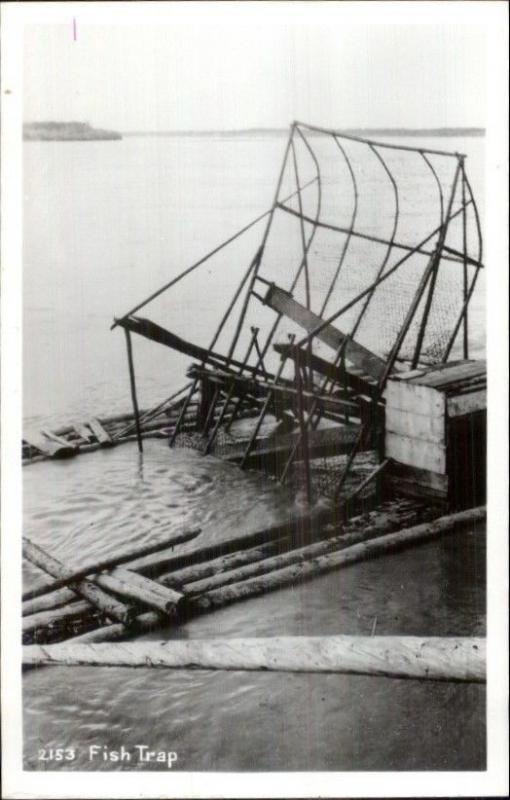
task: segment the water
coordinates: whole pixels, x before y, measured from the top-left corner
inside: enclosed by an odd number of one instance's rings
[[[127,138],[121,142],[29,143],[25,145],[24,330],[24,418],[30,425],[58,424],[129,409],[123,332],[108,330],[114,313],[120,314],[269,206],[285,142],[280,136],[199,139]],[[24,677],[25,765],[28,769],[102,769],[143,767],[88,760],[89,744],[131,748],[138,744],[179,753],[178,768],[192,770],[479,769],[485,758],[483,687],[356,677],[75,668],[32,671]],[[202,526],[199,543],[218,541],[286,519],[293,505],[285,490],[257,475],[188,451],[170,451],[163,441],[149,441],[141,458],[133,445],[92,453],[69,462],[36,464],[24,470],[24,532],[60,558],[74,563],[115,552],[132,542],[147,543],[187,527]],[[297,634],[370,633],[376,620],[377,634],[476,635],[484,634],[484,539],[470,534],[346,570],[199,618],[160,636],[197,637]],[[202,344],[209,338],[219,310],[256,249],[263,227],[259,227],[200,271],[153,312],[170,328]],[[149,406],[182,384],[187,358],[137,339],[135,353],[141,406]],[[482,140],[434,140],[430,145],[469,153],[468,166],[477,199],[483,200]],[[76,747],[76,758],[71,765],[38,761],[38,748]],[[483,353],[483,294],[475,298],[473,352]],[[27,586],[39,578],[36,570],[26,569]]]

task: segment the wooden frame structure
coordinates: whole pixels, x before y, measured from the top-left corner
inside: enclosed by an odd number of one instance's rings
[[[334,495],[338,498],[359,449],[378,447],[384,422],[384,392],[388,379],[399,370],[402,349],[414,324],[415,335],[412,357],[405,362],[409,370],[424,365],[423,352],[441,269],[456,266],[462,270],[462,294],[459,311],[449,323],[448,336],[434,362],[446,363],[462,328],[462,358],[469,359],[468,307],[481,269],[483,248],[479,215],[462,154],[376,141],[296,122],[291,126],[271,208],[113,323],[125,329],[136,432],[140,449],[142,444],[130,334],[136,333],[184,353],[199,362],[190,369],[191,381],[169,439],[173,447],[188,417],[193,397],[201,390],[195,429],[203,434],[203,453],[213,452],[220,429],[230,430],[241,411],[250,408],[256,419],[239,463],[241,467],[252,465],[261,427],[270,412],[282,423],[291,417],[296,430],[291,446],[279,450],[286,457],[277,459],[278,479],[286,482],[297,461],[303,471],[307,497],[311,501],[310,461],[316,454],[318,437],[324,447],[319,425],[326,417],[348,430],[331,449],[334,456],[340,439],[353,441]],[[266,224],[261,243],[242,277],[207,349],[188,342],[137,313],[265,217]],[[359,340],[360,331],[382,286],[416,256],[427,258],[388,353],[376,354]],[[403,206],[398,182],[387,155],[396,151],[419,161],[435,188],[439,213],[438,225],[417,243],[406,243],[398,233]],[[353,143],[361,148],[387,184],[394,203],[389,233],[380,236],[363,229],[359,221],[360,187],[356,164],[348,150]],[[350,187],[340,189],[353,195],[348,225],[332,222],[323,215],[324,182],[317,150],[319,139],[333,144],[346,170]],[[266,249],[278,214],[298,219],[301,256],[289,274],[287,288],[278,286],[272,275],[264,275]],[[356,296],[347,299],[337,287],[351,247],[357,239],[384,249],[378,267]],[[312,298],[312,243],[321,229],[343,237],[338,263],[318,305]],[[252,325],[247,351],[239,355],[241,336],[254,303],[260,303],[276,314],[266,332]],[[218,339],[240,304],[233,335],[225,354],[216,350]],[[286,344],[276,339],[285,319],[302,330],[304,336],[297,342],[295,333]],[[438,172],[438,159],[453,164],[453,178],[446,188]],[[461,247],[452,247],[447,238],[454,219],[461,223]],[[299,149],[316,171],[312,178],[302,184]],[[267,357],[276,350],[281,360],[273,374],[266,369]],[[315,189],[315,213],[305,211],[305,193]],[[282,197],[284,178],[293,175],[293,191]],[[292,296],[299,282],[305,283],[303,302]],[[334,352],[330,360],[317,352],[319,342]],[[294,363],[294,379],[283,377],[288,363]],[[472,250],[468,228],[473,228],[476,242]],[[350,311],[350,323],[342,324]],[[334,303],[334,313],[325,312]]]

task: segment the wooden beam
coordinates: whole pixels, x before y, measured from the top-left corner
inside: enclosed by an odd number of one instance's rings
[[[198,360],[216,366],[221,366],[225,369],[230,366],[238,368],[242,367],[249,372],[262,375],[266,374],[255,367],[247,365],[243,367],[242,363],[234,359],[230,359],[223,355],[186,341],[166,329],[147,319],[136,317],[130,317],[116,320],[116,324],[127,330],[145,337],[152,341],[159,343]]]
[[[88,427],[89,427],[99,443],[103,446],[111,446],[113,442],[110,436],[103,427],[97,418],[91,418],[87,423]]]
[[[265,304],[270,306],[275,311],[288,317],[309,333],[324,323],[323,319],[296,301],[290,294],[273,284],[269,288],[265,298]],[[381,379],[385,369],[385,362],[378,356],[352,339],[348,339],[345,352],[346,358],[368,375],[377,380]],[[317,334],[318,338],[336,352],[348,337],[337,328],[332,325],[327,325]]]
[[[315,354],[311,354],[301,346],[300,350],[306,360],[305,363],[310,363],[312,370],[334,381],[342,387],[345,382],[355,391],[365,393],[376,398],[378,394],[377,382],[365,378],[348,369],[344,369]],[[289,349],[289,345],[284,343],[277,343],[273,345],[274,350],[280,354],[285,354]],[[294,352],[292,349],[288,356],[294,360]]]

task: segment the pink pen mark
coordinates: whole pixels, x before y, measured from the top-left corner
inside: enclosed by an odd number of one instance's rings
[[[76,41],[77,39],[77,31],[76,20],[77,19],[73,18],[73,40]]]

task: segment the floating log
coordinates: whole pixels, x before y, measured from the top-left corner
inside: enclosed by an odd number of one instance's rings
[[[22,613],[23,617],[38,613],[54,608],[60,607],[72,602],[76,599],[76,593],[72,590],[65,587],[60,589],[46,594],[31,600],[23,601],[22,608]]]
[[[97,418],[91,418],[87,423],[98,442],[103,446],[111,446],[113,442],[110,436],[101,424]]]
[[[483,520],[486,516],[486,507],[480,507],[438,518],[433,521],[392,533],[327,554],[318,556],[310,560],[281,568],[259,577],[253,578],[216,589],[190,600],[189,605],[191,610],[197,612],[223,606],[236,601],[300,582],[331,571],[363,560],[370,559],[414,545],[453,531],[458,526]]]
[[[249,578],[275,571],[287,566],[294,564],[304,563],[309,559],[346,548],[369,539],[370,535],[362,530],[355,533],[341,534],[306,546],[295,548],[279,554],[254,560],[245,565],[234,568],[230,567],[209,577],[185,582],[185,592],[187,597],[193,597],[201,595],[223,586],[244,581]]]
[[[206,593],[198,597],[192,597],[187,600],[187,613],[192,615],[227,605],[237,600],[260,594],[269,590],[281,588],[305,577],[300,570],[300,564],[296,568],[290,567],[269,574],[264,577],[235,584]],[[72,641],[89,642],[114,641],[125,638],[126,632],[123,626],[114,624],[76,636]],[[152,630],[161,624],[161,617],[152,611],[136,618],[132,624],[139,633]],[[463,511],[461,515],[453,515],[456,519],[450,522],[451,527],[469,522],[474,522],[485,517],[485,509],[474,509],[472,516]],[[381,530],[381,524],[388,524],[388,520],[392,518],[392,514],[382,515],[383,523],[374,513],[374,522],[365,529],[373,534]],[[410,510],[417,505],[404,501],[393,505]],[[319,571],[325,572],[337,568],[343,564],[330,565],[326,563]],[[346,548],[335,555],[349,554],[357,546]],[[344,563],[352,563],[362,557],[358,552],[353,560]],[[441,524],[450,519],[446,517],[441,519]],[[297,568],[297,577],[293,570]],[[422,526],[415,526],[411,531]],[[351,535],[357,535],[354,530]]]
[[[289,542],[288,538],[281,538],[271,542],[231,553],[211,560],[205,563],[185,567],[179,570],[160,575],[158,579],[161,584],[176,588],[180,588],[197,581],[222,574],[241,566],[261,561],[267,557],[283,551],[288,548]]]
[[[131,569],[149,577],[197,564],[244,549],[267,543],[286,536],[292,541],[296,541],[305,534],[320,537],[322,526],[333,519],[331,508],[315,506],[308,513],[291,515],[286,522],[257,531],[235,537],[231,539],[206,546],[188,553],[161,558],[157,562],[148,558],[135,559],[130,565]]]
[[[360,517],[355,517],[343,524],[340,536],[338,525],[326,521],[321,527],[321,536],[328,542],[333,540],[327,537],[337,536],[341,546],[346,546],[378,536],[394,529],[396,525],[411,525],[430,517],[434,514],[432,507],[423,508],[418,504],[408,500],[386,502],[375,512],[370,512]],[[270,557],[288,552],[292,544],[288,535],[262,544],[236,550],[201,563],[194,564],[160,575],[158,579],[159,583],[180,591],[191,583],[234,570],[239,567],[261,561]],[[62,588],[37,598],[23,602],[23,615],[27,616],[74,602],[76,595],[71,589]]]
[[[125,627],[119,624],[112,624],[76,635],[66,641],[70,643],[88,643],[112,641],[124,639],[126,635],[126,631]],[[139,615],[132,620],[129,632],[131,634],[139,634],[148,632],[161,627],[168,619],[157,612],[153,611],[149,611]]]
[[[188,596],[197,594],[199,589],[203,592],[271,571],[286,564],[283,560],[288,556],[287,565],[311,557],[367,540],[390,530],[398,523],[403,525],[414,523],[419,518],[432,513],[431,509],[421,510],[414,504],[407,501],[399,503],[392,503],[378,511],[360,518],[355,518],[343,526],[341,534],[308,547],[288,551],[290,544],[288,536],[262,545],[237,551],[211,560],[205,563],[189,566],[176,571],[161,575],[158,583],[151,582],[151,587],[155,589],[160,585],[171,587]],[[23,605],[23,614],[29,614],[54,607],[60,607],[75,600],[74,593],[68,589],[61,589]],[[331,533],[339,529],[328,523],[322,527],[323,537],[331,537]],[[244,573],[238,569],[246,566],[248,570]],[[44,603],[42,607],[37,603]]]
[[[32,645],[23,647],[23,665],[166,667],[176,669],[191,668],[225,670],[264,670],[290,672],[358,674],[401,678],[474,682],[481,683],[486,681],[486,641],[479,637],[351,636],[340,635],[323,637],[289,636],[268,638],[143,642],[128,642],[121,645],[103,644],[65,643],[49,645]]]
[[[22,621],[22,632],[24,637],[38,629],[46,628],[60,622],[63,623],[90,613],[91,607],[90,603],[85,600],[78,600],[61,607],[43,611],[24,617]],[[77,595],[73,595],[75,599]]]
[[[81,580],[73,585],[73,590],[110,618],[121,622],[126,625],[132,617],[132,611],[124,604],[112,598],[91,582],[86,580]],[[23,554],[28,560],[60,581],[68,582],[70,570],[60,562],[51,556],[25,537],[23,537]]]
[[[115,567],[155,553],[164,550],[172,548],[176,545],[189,541],[197,537],[201,531],[200,527],[175,535],[167,540],[163,540],[153,544],[135,548],[131,551],[122,553],[117,556],[108,558],[77,568],[65,572],[58,576],[52,583],[37,587],[24,593],[23,597],[24,601],[35,598],[92,574],[111,569]],[[30,541],[24,538],[24,543]]]
[[[95,576],[94,581],[104,589],[142,604],[168,615],[176,615],[179,607],[184,602],[184,596],[172,589],[161,585],[144,577],[126,569],[117,568],[110,574],[106,573]]]

